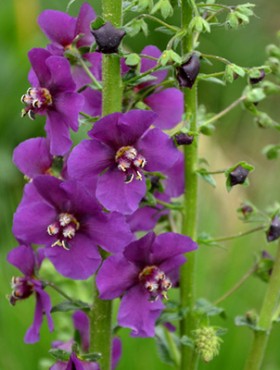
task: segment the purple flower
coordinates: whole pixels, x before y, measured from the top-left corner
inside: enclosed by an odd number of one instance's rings
[[[157,88],[156,86],[162,82],[167,77],[167,70],[160,70],[162,71],[153,72],[151,75],[157,78],[155,80],[140,84],[135,88],[137,93],[139,91],[144,94],[145,89],[150,90],[154,85],[154,89],[146,94],[143,102],[149,106],[152,110],[158,114],[158,118],[155,120],[154,125],[162,129],[170,129],[177,125],[182,119],[183,112],[184,108],[183,95],[179,89],[171,88],[164,89],[163,87]],[[155,46],[151,45],[146,47],[142,50],[141,54],[158,59],[162,52]],[[142,57],[140,71],[142,73],[156,66],[157,62],[148,58]]]
[[[26,185],[23,198],[15,214],[13,228],[14,235],[22,242],[46,245],[45,254],[55,266],[58,272],[67,277],[75,279],[86,279],[93,274],[101,263],[101,258],[98,250],[98,246],[112,253],[120,252],[127,243],[131,241],[132,235],[122,215],[115,213],[109,214],[103,213],[100,206],[96,201],[86,190],[83,186],[75,181],[62,181],[52,176],[37,176],[32,183]]]
[[[97,276],[96,280],[101,299],[112,299],[123,296],[121,302],[118,315],[118,322],[120,326],[132,328],[132,336],[153,336],[155,323],[164,307],[161,299],[166,298],[167,292],[176,281],[177,283],[179,268],[186,260],[183,254],[191,251],[197,248],[197,245],[188,237],[173,233],[165,233],[157,236],[151,232],[142,238],[129,244],[124,250],[123,254],[117,254],[106,259],[100,269]]]
[[[77,131],[79,126],[78,120],[78,116],[83,104],[83,97],[79,94],[75,92],[76,86],[71,75],[70,63],[65,58],[58,56],[53,56],[46,50],[38,48],[39,49],[32,49],[29,53],[29,57],[32,67],[29,77],[32,87],[28,89],[27,93],[22,96],[22,101],[26,106],[23,111],[23,115],[27,115],[34,120],[36,114],[45,115],[47,116],[45,128],[50,142],[50,151],[52,155],[63,155],[70,149],[72,142],[70,138],[69,129]]]
[[[53,322],[50,314],[51,310],[51,302],[48,294],[45,292],[41,281],[36,278],[36,272],[40,267],[43,257],[42,250],[38,250],[38,254],[35,254],[31,247],[26,245],[22,245],[9,252],[7,259],[9,263],[10,263],[19,269],[24,275],[23,277],[13,277],[12,282],[12,293],[10,297],[10,303],[15,305],[17,301],[25,299],[34,294],[36,299],[35,315],[33,323],[26,333],[24,340],[27,343],[36,343],[39,339],[40,328],[42,324],[43,316],[45,314],[47,319],[49,330],[53,331]]]
[[[53,365],[50,369],[51,370],[74,370],[72,369],[79,370],[99,370],[99,367],[97,363],[93,362],[87,362],[80,359],[77,356],[73,351],[71,354],[68,362],[60,361]]]
[[[91,45],[94,41],[94,38],[91,33],[90,26],[91,22],[95,19],[96,16],[94,11],[88,3],[84,3],[81,7],[77,18],[72,17],[68,14],[60,11],[52,10],[46,10],[41,13],[38,19],[38,22],[42,30],[53,43],[47,47],[53,53],[51,54],[63,55],[64,51],[70,48],[75,40],[76,39],[78,48]]]
[[[145,171],[164,171],[171,167],[178,159],[179,153],[172,140],[158,128],[148,130],[156,117],[155,113],[141,110],[133,110],[127,113],[113,113],[96,122],[93,129],[89,133],[93,140],[84,140],[72,151],[68,161],[68,172],[70,176],[86,183],[94,192],[96,186],[96,197],[107,210],[130,214],[136,210],[146,191],[145,181],[141,181]]]

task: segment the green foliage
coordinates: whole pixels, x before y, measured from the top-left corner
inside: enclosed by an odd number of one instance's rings
[[[203,32],[207,32],[209,33],[211,32],[210,25],[203,17],[199,16],[194,16],[196,17],[193,17],[189,25],[189,33],[197,32],[199,33]]]
[[[151,11],[151,14],[153,14],[159,11],[160,11],[163,18],[166,18],[173,15],[173,8],[169,0],[158,0],[158,1],[154,6]]]

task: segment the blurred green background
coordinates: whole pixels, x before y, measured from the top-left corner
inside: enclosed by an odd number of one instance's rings
[[[43,119],[29,120],[20,118],[21,108],[20,97],[28,89],[27,75],[29,68],[27,53],[32,47],[44,47],[47,43],[36,22],[37,15],[45,8],[66,10],[67,1],[10,0],[0,2],[0,54],[1,58],[0,81],[0,216],[1,264],[0,277],[0,370],[27,370],[46,369],[49,358],[48,353],[51,342],[56,339],[56,332],[50,334],[44,323],[41,334],[42,340],[34,345],[25,345],[23,341],[24,333],[33,320],[34,302],[32,298],[13,307],[9,305],[6,295],[10,293],[10,279],[17,271],[6,263],[6,253],[17,244],[11,235],[12,216],[21,198],[24,182],[22,176],[12,163],[12,153],[15,146],[27,138],[43,135]],[[248,199],[261,208],[280,200],[279,188],[280,180],[279,161],[268,161],[260,152],[266,144],[279,144],[279,135],[275,131],[256,128],[247,112],[238,107],[220,121],[213,137],[203,137],[200,145],[201,157],[206,157],[213,170],[229,167],[243,159],[257,167],[250,177],[251,184],[249,188],[235,187],[229,195],[226,191],[223,176],[217,177],[218,188],[214,189],[204,183],[200,184],[199,230],[208,232],[215,236],[234,234],[249,227],[239,222],[236,211],[241,202]],[[223,56],[235,63],[245,66],[261,65],[265,59],[265,46],[276,41],[276,33],[280,27],[279,17],[280,9],[279,0],[255,0],[257,17],[253,17],[250,24],[238,31],[226,31],[222,28],[215,28],[212,35],[202,35],[200,51]],[[235,284],[252,266],[255,252],[265,249],[274,254],[275,242],[268,246],[262,233],[226,243],[224,249],[212,247],[201,247],[198,253],[197,294],[214,301]],[[222,304],[228,314],[226,320],[216,319],[212,323],[229,328],[224,337],[220,355],[209,364],[201,364],[200,369],[218,369],[235,370],[242,369],[253,334],[246,328],[234,327],[234,317],[254,307],[259,309],[265,289],[264,283],[253,277],[233,295]],[[118,368],[122,370],[131,369],[165,370],[171,368],[158,360],[153,339],[131,339],[127,330],[123,330],[123,355]],[[231,85],[224,87],[204,82],[200,84],[199,98],[209,111],[218,112],[239,97],[246,81],[239,79]],[[268,370],[280,370],[280,357],[279,346],[280,334],[279,326],[273,330],[263,369]],[[138,35],[136,39],[125,38],[127,45],[139,52],[146,44],[155,44],[164,49],[167,36],[153,32],[146,38]],[[280,97],[273,97],[261,105],[277,120],[280,114]],[[63,330],[62,339],[71,333],[70,321],[55,313],[56,328]],[[72,295],[86,296],[88,281],[79,285],[66,282],[66,287]],[[71,14],[76,15],[81,1],[77,1],[71,8]],[[90,2],[98,14],[101,1],[94,0]],[[235,1],[223,0],[225,4],[239,4]],[[175,14],[174,23],[179,17]],[[58,299],[54,294],[54,302]]]

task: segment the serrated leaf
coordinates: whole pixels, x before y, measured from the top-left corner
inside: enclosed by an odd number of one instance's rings
[[[163,362],[168,364],[174,366],[175,364],[170,351],[170,347],[167,342],[165,337],[164,330],[163,328],[158,326],[157,328],[156,326],[156,333],[155,337],[157,349],[158,354],[160,358]]]
[[[255,331],[264,331],[263,329],[259,328],[256,324],[251,322],[246,316],[237,316],[234,321],[236,326],[246,326]]]
[[[200,175],[205,181],[211,185],[211,186],[216,187],[216,182],[212,175],[210,175],[208,171],[204,168],[199,168],[201,169],[196,170],[196,173]]]
[[[58,304],[54,306],[53,306],[51,311],[52,313],[57,312],[64,312],[71,311],[79,309],[89,310],[90,308],[90,307],[87,303],[80,301],[65,301],[63,302]]]
[[[54,348],[53,348],[49,350],[50,355],[56,359],[56,360],[63,361],[65,362],[69,360],[70,356],[70,353],[66,351],[60,349]]]
[[[195,307],[194,309],[197,313],[206,315],[207,316],[219,316],[224,315],[224,309],[220,307],[218,307],[214,305],[210,302],[203,298],[201,298],[196,301]]]

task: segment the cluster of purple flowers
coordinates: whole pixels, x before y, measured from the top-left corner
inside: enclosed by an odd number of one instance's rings
[[[101,299],[121,298],[118,320],[120,326],[131,328],[134,336],[154,336],[155,322],[164,308],[163,300],[167,297],[167,291],[178,282],[179,267],[185,262],[185,253],[196,249],[196,245],[190,238],[171,232],[156,235],[152,230],[158,220],[169,212],[161,204],[182,194],[184,189],[182,153],[178,150],[173,141],[162,129],[170,129],[180,122],[183,110],[183,94],[176,88],[161,88],[161,82],[166,78],[167,72],[162,70],[153,73],[155,79],[133,87],[133,95],[145,90],[144,102],[151,110],[133,109],[125,113],[114,113],[99,119],[88,133],[89,138],[71,149],[70,129],[78,131],[80,112],[97,117],[101,114],[102,91],[92,88],[90,79],[82,67],[85,63],[98,83],[102,85],[101,53],[89,51],[95,39],[90,31],[90,23],[96,16],[89,4],[84,3],[77,18],[58,11],[46,10],[39,16],[39,25],[51,42],[46,49],[32,49],[29,53],[31,68],[29,79],[31,86],[21,99],[25,106],[22,113],[34,120],[37,114],[46,116],[46,138],[32,138],[20,144],[14,151],[14,163],[29,180],[24,189],[24,195],[14,216],[13,232],[20,245],[9,253],[8,261],[20,270],[24,276],[12,278],[13,291],[10,298],[12,304],[33,294],[37,297],[34,322],[26,334],[25,341],[31,343],[38,341],[43,315],[47,317],[49,329],[53,329],[50,299],[39,276],[39,272],[43,259],[49,259],[59,273],[70,279],[87,279],[98,271],[96,280]],[[148,46],[143,51],[140,72],[143,73],[154,67],[161,53],[155,46]],[[72,352],[68,365],[62,364],[54,365],[53,369],[79,368],[77,356]],[[156,204],[147,204],[147,192],[152,193]],[[136,231],[149,231],[146,235],[137,240]],[[100,254],[100,247],[110,255],[104,261]],[[128,67],[121,60],[123,76],[128,72]],[[74,59],[68,60],[69,52]]]

